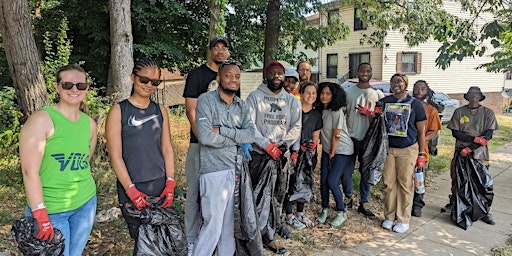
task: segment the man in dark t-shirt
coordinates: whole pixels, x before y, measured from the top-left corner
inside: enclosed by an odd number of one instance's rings
[[[186,112],[191,128],[190,137],[190,143],[185,164],[185,168],[187,179],[187,187],[185,215],[185,232],[188,242],[189,256],[191,253],[200,228],[201,218],[198,198],[199,190],[199,165],[200,161],[199,156],[199,146],[197,136],[196,113],[197,98],[205,92],[217,89],[218,85],[216,80],[218,68],[230,55],[228,41],[222,37],[215,37],[210,40],[208,53],[210,58],[208,62],[195,69],[191,70],[187,76],[183,97],[185,98]],[[240,90],[236,94],[240,97]]]

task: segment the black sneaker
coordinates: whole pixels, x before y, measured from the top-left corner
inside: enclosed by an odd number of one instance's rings
[[[353,199],[351,198],[345,202],[345,205],[347,209],[352,209],[353,207]]]
[[[441,213],[443,213],[448,212],[448,213],[452,211],[453,207],[454,206],[450,203],[447,204],[443,207],[441,209]]]
[[[293,237],[292,234],[286,226],[287,225],[283,225],[275,231],[277,231],[277,234],[286,239],[291,239]]]
[[[375,216],[371,211],[364,208],[364,203],[360,203],[358,208],[358,212],[364,216],[368,218],[375,218]]]
[[[481,218],[482,221],[490,225],[494,225],[496,224],[491,214],[488,214]]]
[[[422,213],[421,208],[419,207],[413,207],[411,214],[412,216],[417,217],[421,217]]]

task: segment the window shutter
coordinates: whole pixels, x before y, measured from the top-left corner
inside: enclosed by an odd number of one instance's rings
[[[397,52],[396,61],[396,73],[402,73],[402,52]]]
[[[416,74],[420,74],[421,72],[422,57],[422,53],[417,52],[416,55]]]

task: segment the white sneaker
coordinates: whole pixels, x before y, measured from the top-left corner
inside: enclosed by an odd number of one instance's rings
[[[291,215],[293,216],[286,220],[287,223],[292,226],[296,229],[302,229],[306,227],[306,225],[305,225],[296,218],[295,215]]]
[[[393,227],[394,222],[389,220],[384,220],[382,224],[382,228],[389,230],[391,230]]]
[[[298,220],[306,225],[306,227],[310,227],[314,226],[314,223],[307,217],[303,215],[296,215],[296,217]]]
[[[393,231],[397,232],[398,233],[404,233],[409,230],[410,225],[405,223],[398,223],[393,227]]]
[[[194,245],[194,243],[188,243],[187,248],[188,254],[186,255],[191,256],[192,256]]]

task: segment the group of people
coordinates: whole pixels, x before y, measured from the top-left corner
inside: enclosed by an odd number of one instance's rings
[[[185,213],[185,231],[189,255],[234,255],[239,245],[235,233],[235,209],[236,185],[241,172],[247,172],[255,196],[252,214],[260,233],[251,255],[263,255],[263,247],[277,254],[286,254],[286,249],[275,241],[277,235],[292,237],[287,225],[299,230],[318,223],[340,228],[347,220],[347,210],[354,205],[352,176],[357,158],[360,172],[366,132],[373,121],[383,115],[386,123],[404,121],[399,133],[387,126],[389,147],[383,171],[384,195],[384,215],[383,228],[402,233],[408,230],[411,216],[420,216],[424,203],[422,195],[414,193],[414,168],[426,168],[428,161],[428,140],[436,136],[441,127],[438,113],[432,100],[432,92],[426,81],[415,82],[412,96],[407,93],[408,79],[403,73],[391,76],[391,96],[371,88],[372,66],[362,62],[357,69],[358,84],[343,90],[338,84],[327,82],[317,84],[311,81],[311,65],[306,61],[300,62],[295,69],[287,69],[277,61],[270,62],[264,69],[264,80],[244,101],[240,97],[240,64],[229,59],[229,43],[224,37],[214,37],[209,43],[209,61],[188,73],[183,95],[190,127],[190,140],[185,167],[187,182]],[[91,174],[90,163],[96,146],[97,130],[95,121],[81,111],[89,85],[85,71],[77,65],[66,65],[57,71],[55,88],[60,97],[58,104],[45,107],[31,115],[23,127],[20,136],[20,158],[27,199],[26,215],[34,217],[36,238],[52,241],[55,227],[61,231],[65,239],[65,255],[81,255],[92,229],[96,208],[96,186]],[[173,205],[175,182],[174,158],[167,110],[150,99],[160,83],[161,69],[153,59],[137,60],[130,77],[133,82],[132,95],[112,107],[107,117],[105,133],[110,162],[117,177],[118,201],[131,237],[135,242],[133,254],[137,255],[137,239],[141,220],[128,215],[127,208],[133,207],[140,211],[152,204],[147,197],[154,197],[158,207],[167,208]],[[465,97],[470,104],[457,109],[448,127],[457,141],[455,154],[466,156],[474,151],[475,158],[488,161],[487,144],[497,126],[493,112],[478,103],[485,98],[478,87],[471,87]],[[304,212],[305,203],[310,202],[314,188],[313,175],[317,162],[317,148],[321,143],[320,182],[321,210],[313,221]],[[366,204],[370,198],[370,183],[361,177],[359,187],[360,198],[357,211],[365,217],[376,218]],[[329,213],[331,193],[335,203],[333,216]],[[481,219],[490,224],[494,223],[490,214]]]

